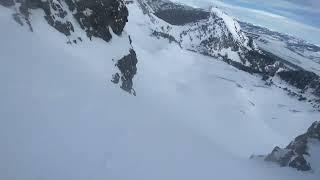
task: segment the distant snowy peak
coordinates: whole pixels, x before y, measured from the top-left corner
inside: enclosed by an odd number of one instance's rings
[[[234,40],[246,46],[248,44],[249,40],[249,38],[241,31],[241,27],[237,21],[233,18],[221,10],[216,7],[212,7],[210,10],[212,14],[222,19],[225,25],[228,30],[229,34],[230,32]],[[249,46],[248,48],[250,48]]]
[[[151,0],[137,0],[143,10],[152,15],[152,17],[159,20],[154,21],[152,29],[154,35],[159,37],[166,38],[173,42],[179,43],[182,48],[198,52],[207,55],[217,57],[224,57],[241,64],[245,66],[251,66],[251,62],[245,60],[245,55],[250,50],[256,49],[256,45],[242,32],[240,26],[237,21],[217,8],[212,8],[207,10],[195,8],[186,5],[175,3],[165,0],[159,0],[155,1]]]
[[[271,153],[266,156],[257,156],[260,158],[264,158],[265,161],[275,162],[276,163],[283,167],[288,166],[296,169],[302,171],[309,171],[311,170],[316,171],[320,171],[320,165],[319,167],[320,157],[320,121],[316,121],[308,128],[307,132],[297,137],[285,148],[275,147]],[[252,158],[258,158],[253,155]]]

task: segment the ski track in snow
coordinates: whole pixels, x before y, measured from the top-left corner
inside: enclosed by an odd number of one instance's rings
[[[139,60],[138,73],[134,80],[137,96],[133,97],[113,85],[110,81],[114,66],[112,60],[123,56],[128,49],[127,37],[114,37],[110,44],[97,39],[91,42],[86,38],[81,45],[68,45],[64,36],[49,27],[43,19],[33,18],[34,33],[28,32],[12,20],[8,9],[0,8],[0,40],[0,80],[2,87],[0,91],[1,100],[0,105],[0,179],[64,180],[113,179],[117,180],[134,179],[146,180],[181,179],[242,179],[251,180],[318,179],[320,172],[302,173],[289,168],[281,168],[276,165],[248,159],[251,154],[266,154],[276,145],[285,145],[295,136],[304,132],[309,125],[319,117],[319,112],[311,112],[312,108],[308,104],[289,97],[280,89],[274,87],[266,88],[260,78],[235,69],[227,64],[214,59],[180,49],[177,45],[151,37],[148,26],[140,26],[149,22],[147,17],[143,15],[135,4],[129,6],[130,14],[126,30],[131,36]],[[300,110],[292,114],[291,109]],[[239,83],[243,88],[234,85]]]

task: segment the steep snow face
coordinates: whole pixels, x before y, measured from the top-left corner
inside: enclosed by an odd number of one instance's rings
[[[117,38],[122,35],[124,27],[127,21],[128,11],[123,1],[121,0],[100,0],[94,1],[76,0],[49,0],[45,1],[37,0],[23,0],[19,1],[12,1],[12,3],[1,3],[6,7],[12,10],[12,16],[15,21],[22,26],[26,24],[31,32],[37,31],[34,27],[34,18],[42,18],[53,28],[66,36],[68,44],[78,44],[89,39],[98,38],[108,42],[113,38]],[[119,70],[114,72],[112,82],[116,84],[119,84],[122,89],[132,94],[136,94],[133,88],[133,79],[137,71],[137,60],[136,55],[131,45],[131,41],[128,35],[125,32],[121,38],[122,40],[122,45],[118,44],[114,44],[119,48],[113,53],[118,57],[122,56],[121,59],[112,59]]]
[[[244,45],[248,44],[249,39],[247,38],[243,32],[241,32],[241,28],[238,22],[237,22],[230,16],[226,14],[226,13],[215,7],[212,7],[210,11],[218,17],[222,19],[229,32],[231,33],[234,40],[241,44],[245,44]]]

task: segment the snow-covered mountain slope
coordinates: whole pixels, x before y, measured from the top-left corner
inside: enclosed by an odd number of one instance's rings
[[[265,158],[263,160],[277,163],[283,167],[288,166],[297,169],[301,171],[309,171],[313,170],[318,171],[320,170],[319,162],[320,162],[319,150],[320,146],[320,122],[315,122],[308,128],[307,132],[295,138],[287,147],[282,149],[276,146],[271,153],[266,156],[252,156],[252,158]]]
[[[269,29],[257,26],[248,23],[240,22],[241,26],[244,31],[248,33],[248,35],[252,37],[260,48],[273,54],[291,63],[296,66],[315,73],[320,74],[320,47],[307,42],[301,39],[288,35],[273,31],[269,30]]]
[[[120,87],[124,90],[135,95],[136,93],[133,87],[133,78],[137,71],[136,65],[137,61],[135,51],[132,49],[130,37],[125,33],[123,33],[123,29],[127,21],[128,11],[123,0],[99,0],[95,1],[77,0],[48,0],[44,1],[40,0],[23,0],[19,1],[9,0],[1,0],[2,5],[12,10],[12,17],[16,22],[22,26],[26,25],[31,32],[38,30],[33,27],[39,19],[32,20],[35,18],[42,18],[53,28],[66,36],[66,40],[68,44],[76,44],[89,39],[98,38],[108,42],[114,37],[122,35],[121,40],[114,46],[117,46],[112,55],[118,58],[112,58],[116,67],[118,67],[118,71],[114,72],[112,81],[116,84],[121,83]],[[107,57],[111,58],[112,56]]]
[[[251,73],[257,73],[262,75],[264,80],[267,80],[267,83],[273,84],[283,89],[298,99],[308,101],[316,108],[320,109],[320,77],[311,71],[306,71],[301,67],[279,57],[262,49],[259,49],[252,37],[248,37],[245,32],[242,31],[240,26],[237,21],[217,8],[213,7],[208,10],[193,8],[186,5],[174,3],[167,0],[137,0],[140,6],[150,19],[147,23],[151,30],[153,35],[159,38],[164,38],[169,40],[169,42],[179,44],[181,48],[217,58],[241,70]],[[288,78],[287,74],[295,74]],[[189,18],[183,18],[187,13]],[[199,16],[199,14],[208,14],[205,16]]]
[[[136,179],[220,179],[232,180],[236,179],[315,180],[319,178],[319,170],[305,175],[289,168],[280,168],[272,164],[249,160],[249,154],[265,154],[275,145],[284,145],[307,128],[320,115],[308,103],[299,101],[286,95],[284,91],[274,86],[268,86],[259,76],[246,73],[214,58],[181,49],[178,45],[150,36],[149,16],[143,13],[137,3],[129,5],[129,20],[120,36],[111,33],[113,37],[108,42],[94,37],[90,39],[82,28],[75,32],[83,37],[82,42],[69,44],[65,35],[48,24],[41,9],[33,10],[30,16],[33,33],[22,27],[12,19],[12,10],[0,6],[0,51],[0,80],[2,87],[0,91],[0,179],[66,180],[111,179],[119,180]],[[113,85],[110,75],[119,70],[112,59],[126,59],[132,48],[139,60],[137,74],[134,79],[137,96],[133,97]],[[128,33],[131,37],[132,47],[129,43]]]

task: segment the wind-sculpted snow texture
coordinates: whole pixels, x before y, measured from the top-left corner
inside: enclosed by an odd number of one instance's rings
[[[320,162],[319,154],[320,152],[314,151],[312,150],[320,146],[320,122],[315,122],[308,128],[307,132],[295,138],[287,147],[282,149],[276,146],[271,153],[266,156],[260,156],[259,158],[263,157],[265,161],[268,161],[277,163],[284,168],[286,166],[294,168],[301,171],[320,171],[320,168],[316,162]],[[252,158],[257,158],[253,156]],[[315,149],[318,150],[320,149]]]
[[[128,10],[122,0],[45,0],[19,0],[15,1],[11,0],[0,0],[1,5],[14,9],[13,19],[21,25],[27,24],[32,32],[33,30],[31,17],[34,10],[42,9],[44,13],[44,18],[48,24],[66,36],[69,44],[76,44],[83,41],[84,37],[80,37],[80,31],[84,30],[87,36],[91,41],[93,37],[100,38],[107,42],[111,41],[112,34],[120,36],[127,22]],[[127,92],[131,92],[133,85],[133,78],[136,73],[136,68],[137,60],[135,56],[132,58],[122,58],[117,61],[116,65],[123,74],[121,78],[122,84],[121,88]],[[123,56],[131,57],[134,51],[130,45],[125,45],[128,49],[128,54],[123,54]],[[119,62],[123,62],[120,64],[130,64],[130,66],[119,66]],[[74,28],[80,26],[81,29],[76,29]],[[128,36],[127,44],[130,44]],[[133,58],[135,63],[131,62]],[[127,72],[131,72],[129,76]]]

